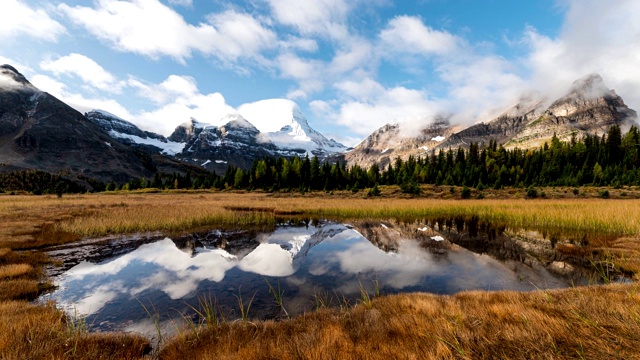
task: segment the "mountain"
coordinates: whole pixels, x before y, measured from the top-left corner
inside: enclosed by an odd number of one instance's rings
[[[321,157],[345,151],[346,147],[332,139],[328,139],[323,135],[309,126],[308,122],[297,105],[293,101],[284,99],[270,99],[244,105],[239,108],[239,113],[257,127],[261,131],[260,140],[264,142],[270,142],[283,151],[291,151],[297,153],[304,153]]]
[[[276,146],[270,143],[264,143],[259,141],[258,137],[260,133],[258,129],[238,114],[227,116],[220,121],[221,125],[217,126],[211,125],[205,125],[192,121],[179,126],[170,138],[176,139],[178,134],[186,133],[191,135],[184,137],[187,141],[182,152],[174,156],[183,161],[201,166],[222,175],[230,164],[245,169],[250,168],[253,160],[275,155],[277,151]]]
[[[405,160],[411,155],[415,156],[424,155],[440,149],[467,147],[472,143],[487,144],[492,140],[507,147],[531,148],[540,146],[551,139],[554,134],[561,140],[569,140],[574,136],[579,140],[584,134],[599,135],[605,134],[611,126],[618,125],[625,131],[635,124],[637,113],[626,106],[622,98],[606,86],[601,76],[596,74],[590,74],[574,82],[567,94],[552,102],[542,96],[531,95],[523,97],[520,102],[496,118],[486,123],[479,123],[463,129],[458,129],[450,127],[440,119],[424,128],[419,136],[402,136],[401,130],[402,124],[386,125],[376,131],[350,152],[345,155],[345,160],[351,165],[369,166],[374,163],[385,165],[398,156]],[[440,141],[428,143],[429,136],[424,134],[442,134],[430,139]],[[433,132],[434,127],[439,130]]]
[[[166,155],[174,155],[182,151],[185,144],[182,142],[176,142],[169,140],[163,136],[152,132],[142,130],[135,125],[108,112],[101,110],[93,110],[85,114],[85,117],[97,125],[113,138],[126,145],[140,149],[148,153],[160,153]]]
[[[72,177],[77,176],[93,178],[106,182],[110,181],[125,182],[132,178],[153,177],[155,172],[177,172],[184,173],[188,166],[177,161],[158,155],[151,156],[144,152],[116,141],[98,125],[55,97],[38,89],[13,67],[9,65],[0,65],[0,164],[0,171],[29,170],[36,169],[52,173],[65,173]]]
[[[328,139],[316,130],[312,129],[298,107],[293,101],[281,99],[270,99],[242,106],[237,114],[230,114],[212,124],[202,123],[193,118],[177,127],[171,135],[167,137],[139,129],[134,124],[101,110],[93,110],[85,115],[118,142],[155,154],[160,153],[169,155],[179,160],[220,174],[224,173],[229,165],[247,169],[251,166],[254,160],[270,156],[317,156],[322,159],[342,153],[346,147],[332,139]],[[251,122],[244,116],[251,116]]]
[[[440,145],[445,139],[459,129],[459,127],[451,126],[447,118],[442,117],[421,130],[418,136],[408,137],[402,135],[402,125],[397,123],[388,124],[375,131],[352,150],[345,153],[344,158],[349,164],[357,164],[363,167],[367,168],[376,163],[383,169],[396,158],[399,157],[405,159],[411,155],[416,156],[420,155],[424,156]]]

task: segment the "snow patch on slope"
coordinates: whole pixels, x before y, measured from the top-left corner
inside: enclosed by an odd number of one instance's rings
[[[184,148],[186,144],[184,143],[173,142],[171,141],[163,142],[157,139],[147,138],[142,138],[138,136],[120,133],[113,131],[109,131],[109,135],[113,137],[113,138],[128,139],[133,142],[139,144],[151,145],[159,148],[162,150],[161,153],[169,155],[174,155],[181,152]]]

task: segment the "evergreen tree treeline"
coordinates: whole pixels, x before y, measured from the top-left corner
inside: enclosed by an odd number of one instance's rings
[[[492,140],[487,146],[472,143],[468,149],[444,150],[421,157],[410,157],[404,161],[398,158],[383,170],[375,164],[366,169],[356,165],[349,167],[343,162],[332,163],[319,161],[317,157],[274,158],[270,157],[254,161],[250,169],[245,170],[230,165],[222,176],[213,173],[196,176],[189,174],[156,175],[151,179],[132,180],[119,186],[112,182],[106,186],[94,181],[92,185],[96,191],[121,189],[132,190],[143,188],[182,189],[261,189],[269,191],[288,190],[308,191],[313,190],[350,190],[356,192],[363,188],[377,189],[372,194],[378,194],[377,185],[399,185],[403,192],[419,192],[418,184],[428,184],[471,187],[480,189],[487,188],[546,186],[581,186],[585,185],[606,186],[640,185],[640,131],[634,126],[623,136],[618,126],[612,126],[604,136],[587,135],[578,141],[575,136],[569,141],[563,143],[554,135],[550,143],[535,149],[506,149]],[[23,190],[44,193],[56,193],[62,188],[67,192],[85,191],[82,187],[59,176],[37,171],[28,171],[0,175],[0,190]]]

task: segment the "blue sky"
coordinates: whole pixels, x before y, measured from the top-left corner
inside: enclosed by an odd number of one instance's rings
[[[415,1],[371,0],[258,0],[236,1],[214,0],[3,0],[0,13],[0,62],[13,64],[36,85],[82,111],[100,107],[148,129],[168,135],[174,127],[192,117],[211,124],[243,104],[270,98],[289,98],[297,102],[313,128],[348,145],[353,145],[387,122],[401,122],[421,126],[441,113],[454,114],[452,121],[463,124],[487,120],[515,104],[522,95],[532,90],[554,96],[565,91],[574,79],[597,71],[631,106],[640,105],[640,56],[640,2],[631,0],[419,0]]]

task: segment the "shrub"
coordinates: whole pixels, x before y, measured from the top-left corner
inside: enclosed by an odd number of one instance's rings
[[[536,198],[538,197],[538,193],[536,189],[530,186],[530,187],[527,188],[526,193],[526,197],[529,198]]]
[[[404,193],[413,194],[418,194],[420,193],[420,189],[418,185],[414,180],[411,180],[400,184],[401,191]]]
[[[376,183],[373,188],[369,189],[367,196],[371,197],[376,196],[380,196],[381,194],[380,189],[379,191],[378,183]]]
[[[467,187],[465,186],[462,191],[461,193],[461,197],[464,199],[469,199],[471,196],[471,190]]]

